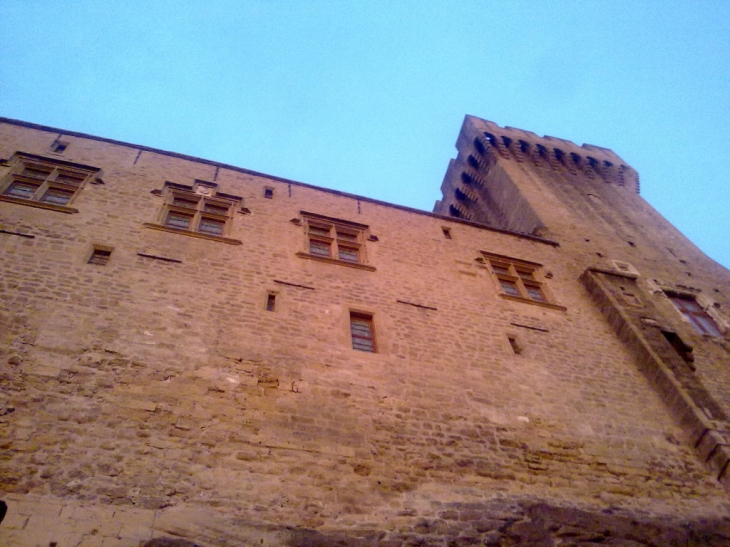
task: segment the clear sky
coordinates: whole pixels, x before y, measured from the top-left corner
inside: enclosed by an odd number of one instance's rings
[[[730,0],[572,1],[568,0],[430,1],[136,0],[1,0],[0,5],[0,115],[210,159],[287,178],[431,211],[465,113],[534,132],[611,148],[641,174],[642,196],[714,259],[730,267],[730,29]]]

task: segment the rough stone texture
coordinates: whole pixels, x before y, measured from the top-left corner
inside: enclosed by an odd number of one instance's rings
[[[0,545],[136,547],[155,538],[183,539],[207,547],[226,545],[728,545],[727,440],[730,393],[729,340],[698,335],[657,288],[685,291],[709,300],[720,322],[730,304],[730,273],[703,255],[639,197],[637,175],[610,151],[535,136],[468,117],[458,140],[459,156],[450,166],[438,211],[449,215],[452,204],[491,227],[360,198],[215,163],[64,132],[70,144],[62,156],[48,152],[59,131],[10,122],[0,124],[0,159],[20,151],[101,168],[101,184],[86,184],[73,199],[74,214],[0,201],[0,487],[10,509],[0,528]],[[243,197],[247,211],[235,214],[226,237],[240,245],[159,230],[165,181],[191,186],[198,179],[216,183],[220,192]],[[301,211],[367,225],[366,269],[307,258]],[[504,298],[482,254],[493,253],[539,264],[555,307]],[[351,350],[349,312],[372,313],[378,353]],[[513,151],[519,139],[610,163],[573,165]],[[677,333],[695,355],[692,371],[653,324]],[[107,266],[86,264],[94,244],[114,248]],[[466,168],[484,185],[453,196]],[[496,150],[487,139],[479,152],[473,142],[486,131],[498,137]],[[613,260],[628,262],[638,274],[619,273]],[[276,294],[276,311],[265,311],[268,294]],[[0,185],[9,169],[0,164]]]

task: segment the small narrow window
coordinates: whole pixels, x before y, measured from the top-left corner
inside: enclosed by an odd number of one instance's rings
[[[448,239],[452,239],[452,237],[450,228],[446,227],[442,227],[442,232],[445,238]]]
[[[371,315],[356,313],[350,313],[350,329],[353,349],[361,351],[375,353],[375,348],[373,321]]]
[[[270,311],[271,312],[275,311],[276,295],[273,293],[268,293],[266,303],[266,311]]]
[[[513,335],[508,335],[508,340],[512,349],[514,354],[518,355],[522,353],[522,348],[518,341],[517,336]]]
[[[55,141],[51,146],[51,151],[55,153],[61,154],[65,151],[68,146],[68,142],[59,141]]]
[[[112,252],[112,250],[108,248],[95,247],[87,263],[92,264],[104,266],[108,263]]]
[[[274,194],[274,189],[271,187],[266,187],[264,190],[264,197],[267,199],[272,199]]]

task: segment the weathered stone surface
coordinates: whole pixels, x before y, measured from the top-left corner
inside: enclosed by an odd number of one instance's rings
[[[202,547],[197,544],[187,540],[182,539],[168,538],[156,538],[151,540],[147,541],[140,545],[140,547]]]
[[[663,288],[701,297],[720,322],[730,307],[730,274],[700,253],[638,197],[636,174],[611,152],[504,128],[507,138],[480,153],[473,142],[502,128],[469,117],[459,139],[459,154],[444,183],[446,212],[467,165],[484,187],[463,193],[459,210],[480,214],[498,230],[173,154],[72,134],[65,154],[50,159],[103,168],[103,183],[86,182],[73,199],[73,213],[0,198],[0,488],[10,508],[0,530],[0,544],[21,547],[60,545],[135,547],[161,535],[212,547],[220,545],[661,545],[722,544],[728,541],[727,447],[730,443],[730,346],[725,338],[699,335],[664,295]],[[240,196],[246,208],[231,213],[223,240],[163,228],[167,181],[192,188],[200,180],[224,195]],[[302,210],[362,228],[362,266],[309,258]],[[17,151],[44,157],[59,132],[12,123],[0,123],[0,196],[8,188]],[[499,255],[531,265],[549,302],[507,298],[485,257]],[[350,312],[372,314],[377,354],[352,350]],[[114,248],[107,265],[87,264],[94,245]],[[546,146],[548,159],[514,148],[519,139]],[[555,147],[584,158],[582,165],[559,162]],[[621,273],[613,261],[628,263],[638,274]],[[692,347],[692,367],[676,350]],[[672,346],[662,329],[684,341]],[[265,186],[275,188],[272,200],[263,196]],[[275,295],[275,311],[266,310],[270,295]]]

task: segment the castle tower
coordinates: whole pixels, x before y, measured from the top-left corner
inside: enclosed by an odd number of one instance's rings
[[[566,140],[534,134],[467,115],[457,141],[458,157],[451,161],[441,187],[443,196],[434,207],[434,212],[477,223],[552,239],[570,256],[574,272],[626,346],[632,351],[640,367],[700,452],[700,457],[711,465],[719,479],[727,482],[730,457],[730,401],[727,388],[730,383],[730,345],[722,333],[727,332],[730,277],[727,270],[710,259],[640,197],[639,175],[611,150],[588,144],[578,145]]]

